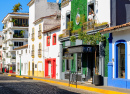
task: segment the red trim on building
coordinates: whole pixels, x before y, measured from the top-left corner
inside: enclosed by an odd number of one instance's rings
[[[51,78],[56,79],[56,58],[48,58],[50,59],[45,59],[45,77],[50,78],[50,76],[48,74],[48,69],[49,65],[48,67],[50,61],[51,63]]]
[[[46,41],[46,46],[50,46],[50,36],[47,36]],[[48,40],[49,38],[49,42],[48,44]]]
[[[52,39],[52,45],[56,45],[56,39],[57,41],[56,33],[54,33]],[[54,39],[54,37],[55,37],[55,38]]]
[[[9,73],[13,73],[13,70],[9,70]]]

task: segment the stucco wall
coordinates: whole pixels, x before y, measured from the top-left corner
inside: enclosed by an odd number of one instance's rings
[[[113,33],[112,47],[112,57],[114,60],[115,61],[116,57],[115,59],[115,50],[114,46],[116,41],[121,40],[125,40],[127,43],[127,50],[126,48],[127,52],[127,56],[126,54],[127,58],[127,67],[128,65],[129,67],[130,65],[130,48],[129,50],[130,46],[130,41],[129,37],[130,35],[129,31],[119,31],[121,32],[116,33],[118,32]],[[129,80],[130,78],[130,74],[129,76],[130,70],[130,68],[128,67],[127,68],[127,76]],[[114,62],[113,63],[113,77],[115,77],[115,64],[114,66],[115,62]]]

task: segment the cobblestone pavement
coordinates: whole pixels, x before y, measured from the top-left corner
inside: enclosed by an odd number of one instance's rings
[[[32,79],[27,79],[12,77],[1,75],[0,76],[0,94],[99,94],[99,93],[87,91],[79,89],[77,89],[69,87],[58,85],[46,83],[40,81],[30,80]]]

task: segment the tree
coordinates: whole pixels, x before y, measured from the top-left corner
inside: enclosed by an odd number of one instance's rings
[[[89,44],[93,46],[95,49],[95,74],[98,74],[98,72],[96,60],[96,56],[97,46],[97,42],[100,42],[105,40],[105,37],[100,34],[100,32],[96,32],[98,33],[88,35],[86,32],[80,31],[82,32],[78,32],[78,39],[82,40],[85,44]],[[76,41],[76,37],[75,36],[71,36],[70,39],[70,41],[75,42]]]
[[[14,11],[12,12],[17,12],[21,9],[22,11],[22,5],[19,3],[14,5],[12,10]]]

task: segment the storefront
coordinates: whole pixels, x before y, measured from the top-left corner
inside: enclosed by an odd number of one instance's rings
[[[62,65],[62,76],[65,77],[61,79],[69,79],[69,74],[70,76],[69,72],[71,71],[72,72],[76,72],[78,75],[77,80],[80,81],[87,81],[93,78],[93,77],[95,73],[95,60],[94,49],[95,51],[94,47],[93,47],[89,45],[83,45],[79,46],[74,46],[66,48],[63,48],[63,52]],[[99,65],[99,50],[97,50],[97,62],[98,64]],[[98,68],[100,67],[98,66]]]
[[[108,72],[108,86],[112,86],[122,88],[126,88],[130,89],[130,67],[129,69],[130,63],[129,64],[130,60],[130,51],[129,53],[130,47],[130,37],[129,39],[130,33],[130,23],[126,23],[126,24],[118,26],[116,26],[112,28],[101,31],[103,33],[110,33],[109,36],[109,55]]]

